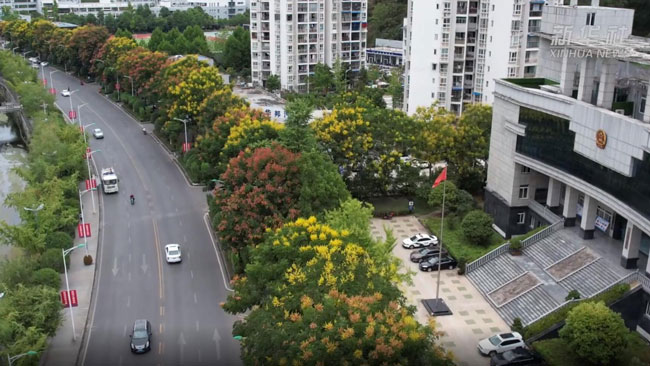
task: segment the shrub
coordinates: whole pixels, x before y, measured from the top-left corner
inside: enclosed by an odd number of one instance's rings
[[[527,339],[541,333],[555,325],[565,320],[569,311],[579,304],[577,301],[576,303],[568,305],[551,313],[529,325],[526,329],[525,339]],[[583,300],[583,302],[596,302],[601,301],[608,305],[621,298],[630,289],[630,285],[623,283],[614,286],[610,289],[590,299]]]
[[[46,244],[47,248],[62,249],[66,249],[72,247],[74,239],[70,235],[65,232],[59,231],[47,234],[46,239]]]
[[[571,290],[565,298],[565,301],[574,300],[580,299],[581,297],[579,291],[574,289],[575,290]]]
[[[50,268],[42,268],[33,273],[32,278],[32,283],[35,285],[41,285],[53,288],[53,289],[58,290],[60,289],[60,275],[54,269]]]
[[[512,331],[517,332],[523,335],[525,331],[525,329],[521,320],[519,317],[515,317],[517,318],[514,318],[513,323],[511,327]]]
[[[28,257],[17,257],[17,258],[2,262],[0,266],[0,282],[8,287],[8,289],[12,289],[21,284],[27,284],[31,281],[31,277],[34,270],[35,264],[34,260]]]
[[[470,243],[480,245],[489,245],[489,240],[492,234],[492,226],[493,220],[488,214],[480,210],[475,210],[468,213],[463,220],[461,225],[464,235]]]
[[[628,331],[620,315],[614,312],[601,302],[595,303],[583,302],[570,311],[566,320],[566,324],[560,331],[560,337],[566,341],[568,348],[574,352],[578,357],[593,365],[609,365],[622,354],[626,348]]]
[[[86,255],[83,257],[83,261],[84,265],[91,265],[93,263],[93,259],[91,255]]]
[[[458,267],[457,272],[460,276],[461,275],[465,274],[467,261],[466,258],[462,257],[458,259]]]
[[[41,254],[40,258],[39,263],[40,268],[50,268],[60,273],[63,273],[64,267],[62,257],[61,249],[52,248],[45,250],[45,252]],[[69,266],[69,261],[67,257],[66,262]]]
[[[509,245],[510,250],[518,251],[522,249],[522,247],[521,240],[517,238],[510,240],[510,247]]]

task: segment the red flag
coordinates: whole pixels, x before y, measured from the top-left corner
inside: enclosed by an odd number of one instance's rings
[[[432,188],[436,188],[442,181],[446,181],[447,179],[447,167],[445,167],[438,177],[436,179],[432,187]]]

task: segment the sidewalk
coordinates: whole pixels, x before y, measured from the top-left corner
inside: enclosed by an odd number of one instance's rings
[[[477,348],[478,341],[495,333],[509,331],[509,327],[464,275],[458,275],[456,270],[443,270],[441,274],[440,289],[440,294],[454,315],[435,317],[436,329],[443,333],[439,341],[446,350],[453,353],[456,364],[460,366],[472,366],[489,365],[490,359],[479,354]],[[393,249],[393,254],[402,260],[404,268],[416,273],[413,277],[413,285],[404,284],[400,286],[409,303],[417,307],[416,318],[421,324],[427,324],[430,317],[420,300],[425,299],[432,299],[436,297],[436,290],[437,272],[421,272],[417,264],[410,261],[409,256],[412,251],[401,247],[401,240],[416,233],[429,233],[414,215],[395,217],[389,220],[375,218],[371,219],[371,235],[378,239],[385,239],[384,226],[391,229],[397,240],[397,244]]]
[[[87,238],[79,238],[77,232],[74,245],[86,243],[86,248],[74,249],[68,256],[68,278],[70,290],[77,290],[78,306],[72,308],[74,319],[76,341],[73,339],[73,333],[70,315],[70,308],[63,308],[62,313],[62,322],[54,336],[48,340],[48,348],[44,351],[40,361],[41,366],[49,365],[53,366],[66,365],[76,365],[85,334],[86,324],[88,317],[95,274],[100,230],[100,210],[99,201],[100,190],[93,191],[95,211],[94,214],[90,192],[82,195],[82,201],[85,222],[91,224],[91,236]],[[88,266],[84,265],[83,258],[87,253],[93,257],[93,264]],[[65,277],[61,273],[61,291],[66,289]],[[79,186],[79,190],[85,190],[85,184],[83,181]]]

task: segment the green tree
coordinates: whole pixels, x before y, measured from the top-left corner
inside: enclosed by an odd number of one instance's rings
[[[223,66],[227,68],[231,68],[241,75],[244,75],[250,72],[251,59],[250,58],[250,32],[241,27],[237,27],[227,39],[224,46],[223,57]]]
[[[387,89],[387,93],[392,97],[393,108],[401,108],[403,105],[404,89],[402,81],[404,71],[402,67],[391,70],[389,81],[389,85]]]
[[[335,86],[334,83],[334,76],[330,68],[325,64],[319,63],[315,65],[313,75],[309,75],[309,92],[315,94],[319,94],[325,96],[333,91]]]
[[[46,286],[53,289],[57,291],[60,289],[61,283],[60,274],[52,268],[41,268],[33,273],[31,281],[35,286]]]
[[[275,74],[272,74],[267,78],[265,86],[268,91],[273,92],[280,89],[281,87],[280,77]]]
[[[493,232],[492,226],[493,220],[490,215],[480,210],[474,210],[466,214],[462,221],[461,226],[464,235],[472,244],[489,246],[491,236]]]
[[[132,39],[133,37],[131,32],[125,29],[118,29],[116,33],[113,35],[116,37],[120,37]]]
[[[309,151],[316,149],[317,145],[314,132],[308,125],[313,111],[313,107],[307,99],[301,98],[288,102],[285,108],[287,114],[287,118],[284,129],[280,131],[279,139],[283,146],[294,152]]]
[[[426,197],[429,205],[437,209],[442,209],[443,193],[445,200],[445,214],[452,213],[461,216],[474,208],[475,204],[473,197],[466,191],[460,189],[451,181],[448,180],[432,189],[425,187],[428,194]]]
[[[147,44],[147,47],[152,51],[156,51],[160,50],[161,45],[164,40],[165,42],[165,35],[161,28],[156,28],[152,33],[150,38]]]
[[[60,323],[61,317],[60,311],[61,305],[58,290],[50,287],[40,286],[29,287],[20,285],[15,289],[8,292],[2,301],[8,303],[0,308],[0,318],[14,322],[25,328],[34,327],[41,330],[48,335],[53,335]]]
[[[623,354],[626,348],[628,331],[621,316],[608,308],[604,303],[582,302],[570,311],[567,317],[565,325],[559,332],[561,338],[565,340],[569,349],[584,361],[592,365],[610,365]]]
[[[369,17],[368,44],[373,45],[376,38],[384,38],[396,40],[402,40],[402,35],[403,20],[406,16],[407,8],[407,2],[404,0],[387,0],[375,2],[373,7],[371,7]]]
[[[298,161],[300,173],[300,181],[301,185],[298,203],[298,208],[302,215],[307,216],[317,216],[324,213],[324,211],[338,207],[341,202],[349,198],[349,193],[336,167],[323,153],[316,151],[302,153]]]

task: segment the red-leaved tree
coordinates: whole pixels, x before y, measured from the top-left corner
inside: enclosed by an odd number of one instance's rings
[[[263,147],[253,150],[247,149],[231,160],[226,171],[221,177],[224,186],[216,192],[216,202],[219,208],[214,222],[222,240],[236,252],[241,253],[248,246],[256,245],[262,242],[264,234],[267,228],[274,229],[280,227],[285,220],[298,218],[297,206],[300,187],[298,162],[299,154],[293,153],[280,145],[275,144],[271,147]],[[245,263],[244,259],[240,254],[240,263]]]

